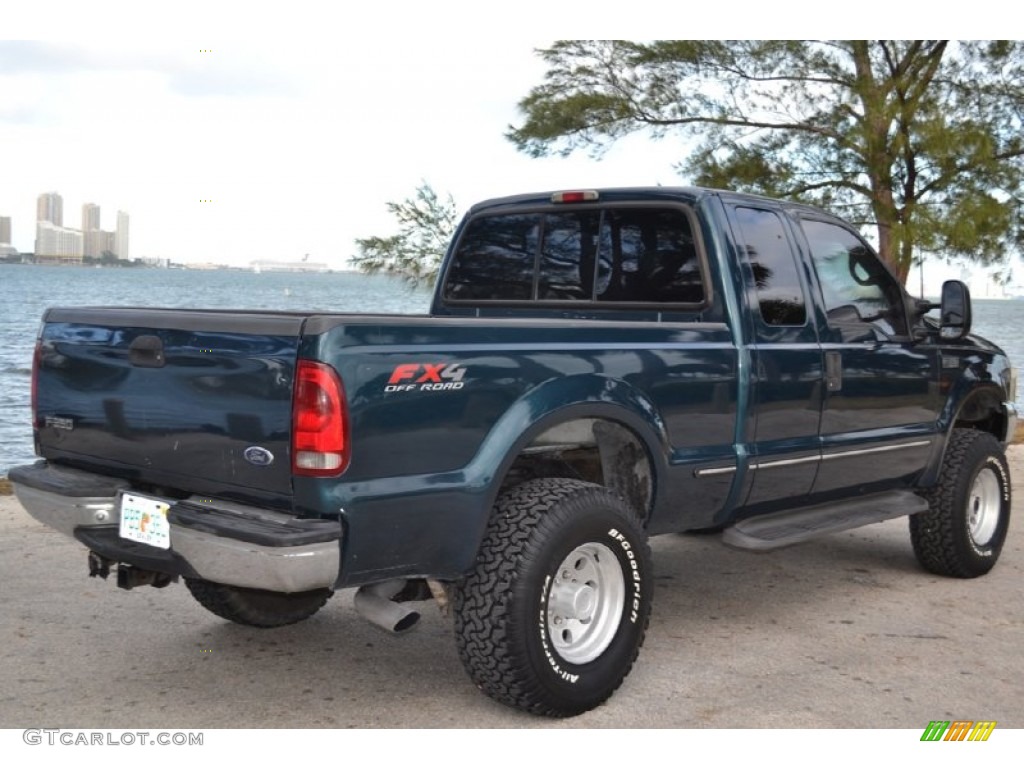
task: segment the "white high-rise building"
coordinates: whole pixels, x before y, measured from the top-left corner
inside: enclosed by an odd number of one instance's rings
[[[115,252],[118,258],[122,260],[127,260],[130,258],[129,243],[129,217],[127,213],[122,211],[118,211],[117,216],[117,220],[115,242],[116,247]]]
[[[0,216],[0,245],[10,245],[12,241],[11,218],[4,216]]]
[[[83,234],[78,230],[55,225],[48,221],[41,220],[37,222],[36,229],[35,254],[37,261],[80,264],[83,256]]]
[[[37,199],[37,221],[41,221],[48,222],[58,227],[63,226],[63,201],[61,196],[57,192],[42,193]]]

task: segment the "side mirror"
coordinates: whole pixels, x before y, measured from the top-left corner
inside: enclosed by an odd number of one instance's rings
[[[964,337],[970,332],[972,321],[971,303],[969,290],[966,284],[957,280],[948,280],[943,283],[941,295],[940,314],[940,335],[943,340],[956,340]]]

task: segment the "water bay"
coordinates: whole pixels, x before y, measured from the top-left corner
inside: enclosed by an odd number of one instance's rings
[[[189,308],[230,308],[292,311],[422,313],[428,309],[430,297],[426,291],[411,291],[400,281],[382,276],[372,277],[349,273],[302,273],[136,269],[110,269],[0,265],[0,478],[12,466],[34,460],[30,419],[30,381],[32,353],[42,314],[50,306],[139,306]],[[1004,348],[1019,369],[1024,363],[1024,300],[974,300],[974,330]]]

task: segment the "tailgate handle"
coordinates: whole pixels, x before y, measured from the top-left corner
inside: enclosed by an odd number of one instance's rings
[[[164,366],[166,362],[162,340],[154,335],[142,335],[133,340],[129,348],[129,359],[132,365],[139,367],[159,368]]]

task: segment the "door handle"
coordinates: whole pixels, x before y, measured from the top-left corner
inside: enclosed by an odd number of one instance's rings
[[[842,386],[842,364],[841,353],[837,351],[827,351],[825,354],[825,368],[826,388],[828,392],[837,392],[841,390]]]

